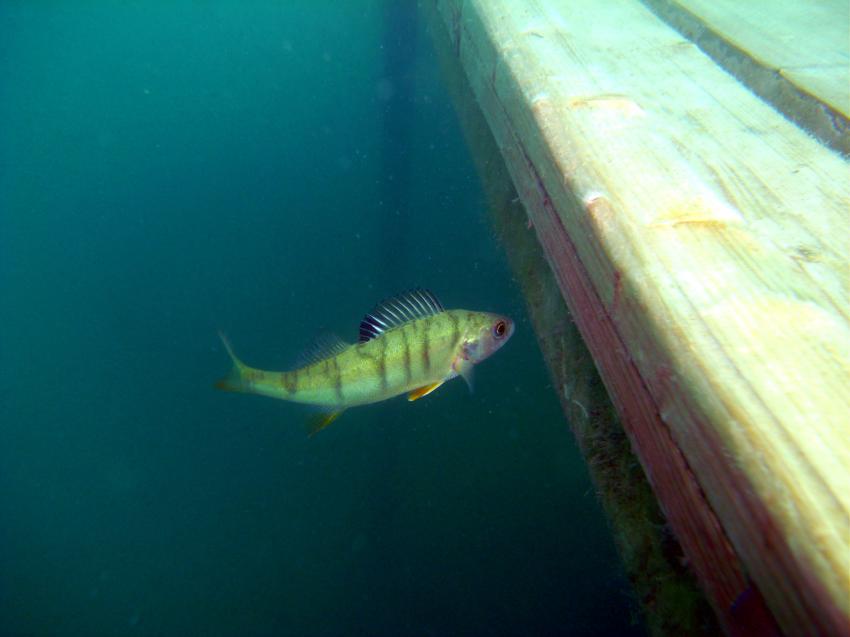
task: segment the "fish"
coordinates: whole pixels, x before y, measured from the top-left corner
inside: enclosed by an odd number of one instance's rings
[[[514,335],[515,323],[508,317],[492,313],[457,309],[446,310],[434,294],[423,288],[415,288],[379,302],[360,322],[358,343],[348,343],[333,334],[322,335],[304,356],[305,363],[294,369],[283,371],[267,371],[248,366],[237,357],[230,342],[223,333],[219,334],[232,363],[230,373],[214,385],[220,390],[256,394],[288,401],[318,406],[322,411],[307,424],[310,436],[330,425],[345,409],[383,401],[406,393],[410,402],[428,395],[453,378],[461,376],[472,391],[474,366],[498,351]]]

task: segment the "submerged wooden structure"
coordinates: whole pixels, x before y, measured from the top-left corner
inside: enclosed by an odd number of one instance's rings
[[[728,634],[850,635],[850,194],[850,167],[846,159],[849,105],[846,3],[827,1],[822,32],[810,23],[818,17],[798,2],[799,24],[815,31],[804,37],[789,37],[793,6],[785,6],[780,31],[765,26],[774,3],[685,0],[527,0],[430,0],[425,8],[443,58],[452,60],[478,110],[522,205],[512,207],[502,191],[500,219],[513,226],[505,241],[517,243],[526,220],[589,351],[632,448],[721,628]],[[565,372],[563,341],[545,333],[539,339],[583,449],[593,437],[588,382]],[[521,275],[538,329],[548,330],[546,287]],[[465,122],[476,155],[488,148],[473,121]],[[482,174],[498,174],[493,157],[476,157]],[[754,39],[747,21],[778,37]]]

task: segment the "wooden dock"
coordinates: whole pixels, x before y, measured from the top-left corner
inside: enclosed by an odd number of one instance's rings
[[[797,21],[785,12],[776,42],[750,37],[722,8],[730,2],[546,0],[433,0],[433,28],[443,30],[444,54],[455,58],[482,113],[523,206],[514,212],[530,225],[660,505],[726,634],[850,635],[850,261],[850,170],[844,150],[850,89],[846,80],[850,58],[840,42],[848,28],[811,33],[811,11]],[[745,19],[759,25],[758,7],[772,10],[773,4],[753,2]],[[846,8],[835,2],[834,21],[846,20]]]

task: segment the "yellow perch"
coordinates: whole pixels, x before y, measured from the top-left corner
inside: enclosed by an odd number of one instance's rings
[[[409,400],[415,400],[432,392],[445,382],[459,375],[472,387],[473,365],[487,358],[501,347],[513,334],[514,324],[509,318],[489,313],[460,310],[446,310],[433,294],[422,288],[380,302],[361,322],[359,343],[348,344],[335,337],[326,338],[310,356],[308,365],[289,371],[265,371],[249,367],[236,357],[227,339],[220,335],[234,364],[230,375],[217,383],[217,387],[224,390],[259,394],[290,401],[322,406],[328,412],[311,424],[311,434],[326,427],[346,408],[381,401],[407,392]]]

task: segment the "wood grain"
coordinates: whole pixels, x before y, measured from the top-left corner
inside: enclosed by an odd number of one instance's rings
[[[850,4],[843,0],[780,2],[772,0],[643,0],[655,13],[696,44],[725,69],[787,116],[839,152],[850,155]]]
[[[437,3],[471,86],[487,118],[559,283],[663,506],[728,631],[735,633],[735,601],[751,578],[786,634],[850,634],[850,266],[850,169],[846,162],[769,107],[636,0],[576,1],[445,0]],[[711,508],[700,512],[686,479],[689,474]]]

